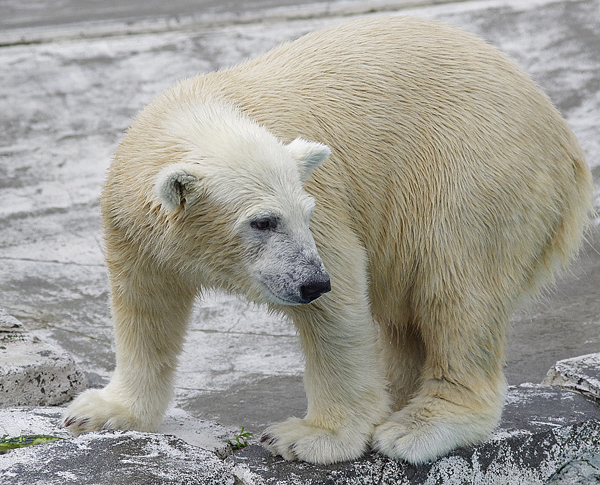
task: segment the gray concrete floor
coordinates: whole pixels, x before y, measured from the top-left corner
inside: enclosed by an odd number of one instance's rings
[[[104,174],[121,135],[136,114],[156,94],[180,79],[233,64],[316,28],[344,20],[337,16],[225,25],[141,35],[119,35],[0,47],[0,184],[0,305],[22,321],[34,334],[69,351],[86,372],[93,387],[107,383],[114,361],[105,267],[103,262],[98,200]],[[234,297],[215,293],[197,304],[180,368],[175,405],[198,417],[258,431],[267,423],[305,412],[302,384],[303,361],[292,325]],[[506,52],[528,71],[552,98],[580,138],[598,187],[600,183],[600,0],[483,0],[418,7],[399,11],[406,14],[437,18],[479,34]],[[510,383],[539,382],[556,360],[600,351],[600,227],[596,220],[580,258],[543,298],[514,315],[506,371]],[[155,16],[177,14],[181,8],[197,5],[192,2],[114,2],[125,14],[116,8],[106,14],[104,2],[79,2],[76,14],[72,2],[0,0],[0,36],[15,27],[33,29],[75,21],[122,20],[142,4]],[[266,0],[264,4],[252,3],[247,7],[287,5],[286,1]],[[361,2],[363,10],[377,9],[381,2]],[[236,9],[234,3],[214,2],[215,8]]]
[[[261,12],[267,9],[323,3],[333,4],[338,2],[319,2],[319,0],[173,0],[167,2],[160,0],[41,0],[1,0],[0,5],[0,29],[60,26],[83,22],[114,21],[137,22],[143,20],[172,17],[247,13],[252,12]]]

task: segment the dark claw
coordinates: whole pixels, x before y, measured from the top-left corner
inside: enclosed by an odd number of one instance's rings
[[[82,427],[88,424],[90,420],[90,418],[85,418],[78,422],[76,417],[71,417],[67,419],[65,419],[64,425],[65,427],[69,427],[75,424],[76,424],[77,427]]]
[[[295,444],[291,444],[288,448],[288,452],[295,458],[293,459],[297,459],[297,456],[295,452],[296,445]]]
[[[260,442],[264,444],[266,441],[267,445],[272,446],[275,442],[276,444],[277,439],[267,434],[263,434],[260,439]]]
[[[76,420],[77,419],[73,417],[69,417],[71,418],[66,419],[64,423],[64,426],[67,427],[71,426]]]

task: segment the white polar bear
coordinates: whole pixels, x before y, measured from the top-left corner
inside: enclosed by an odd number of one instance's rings
[[[246,296],[290,317],[297,327],[306,359],[307,415],[270,426],[261,438],[266,447],[286,458],[324,464],[359,457],[370,443],[385,455],[419,463],[486,438],[499,420],[505,392],[503,372],[506,328],[515,302],[539,289],[577,251],[591,207],[592,184],[588,167],[572,133],[546,96],[505,56],[472,35],[437,22],[396,17],[358,20],[310,34],[230,70],[194,77],[161,94],[137,117],[118,149],[101,198],[115,331],[117,367],[107,388],[84,392],[66,411],[65,424],[76,433],[104,428],[156,430],[171,398],[173,374],[195,296],[205,288],[218,288]]]

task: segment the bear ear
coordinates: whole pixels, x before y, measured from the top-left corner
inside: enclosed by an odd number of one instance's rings
[[[196,198],[199,183],[202,177],[196,167],[190,163],[175,163],[165,167],[158,173],[153,190],[154,194],[162,205],[169,211],[174,211],[187,201],[191,200],[190,197]]]
[[[298,164],[301,180],[304,181],[308,179],[313,170],[323,163],[330,155],[331,151],[329,147],[321,143],[307,141],[301,138],[297,138],[286,146],[287,147],[296,163]]]

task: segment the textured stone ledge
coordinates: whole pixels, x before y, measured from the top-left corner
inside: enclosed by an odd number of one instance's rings
[[[600,401],[600,353],[595,353],[558,361],[549,371],[542,384],[553,386],[560,386],[569,389],[581,392],[594,398]]]
[[[234,484],[234,478],[231,472],[231,466],[223,461],[223,457],[231,453],[231,448],[224,440],[233,438],[234,431],[215,423],[194,419],[182,410],[170,409],[158,434],[149,433],[110,431],[86,434],[74,439],[60,424],[64,409],[57,407],[21,407],[0,409],[0,435],[6,434],[12,437],[31,434],[43,434],[64,438],[51,443],[13,450],[0,456],[0,483],[19,485],[43,484],[48,485],[110,484],[114,485],[169,484]]]
[[[131,432],[110,432],[90,433],[74,439],[58,426],[63,410],[59,408],[17,408],[0,410],[0,432],[13,436],[21,434],[53,434],[67,439],[33,447],[13,450],[0,456],[0,478],[16,485],[39,483],[54,485],[87,483],[91,484],[138,485],[152,483],[258,485],[354,485],[461,484],[480,485],[524,483],[528,485],[594,483],[600,479],[600,407],[591,399],[579,393],[556,387],[526,385],[510,389],[502,423],[490,440],[480,446],[458,450],[436,461],[419,466],[414,466],[371,453],[358,460],[327,466],[285,461],[271,455],[259,445],[253,445],[223,460],[227,447],[223,440],[233,437],[233,432],[217,425],[196,420],[179,410],[171,410],[159,434]]]
[[[91,485],[182,484],[233,485],[234,480],[227,465],[212,452],[193,446],[174,436],[134,432],[105,432],[85,434],[78,438],[56,441],[49,444],[14,450],[0,457],[0,477],[7,483],[18,485],[28,485],[40,483],[47,485],[87,484]]]
[[[593,401],[578,393],[562,389],[531,385],[510,388],[501,425],[487,443],[472,448],[458,450],[436,461],[418,466],[392,460],[373,453],[359,460],[328,466],[317,466],[304,463],[287,462],[271,455],[259,446],[251,446],[227,459],[234,465],[233,473],[243,485],[349,484],[374,485],[443,484],[464,485],[489,484],[514,484],[579,483],[561,481],[568,470],[575,476],[584,472],[590,474],[600,452],[600,408]],[[581,470],[572,469],[572,464],[579,462]]]
[[[42,341],[30,335],[23,327],[18,320],[8,314],[0,307],[0,407],[27,405],[37,405],[41,406],[62,404],[73,398],[86,384],[85,376],[78,370],[75,363],[69,354],[58,348]]]

